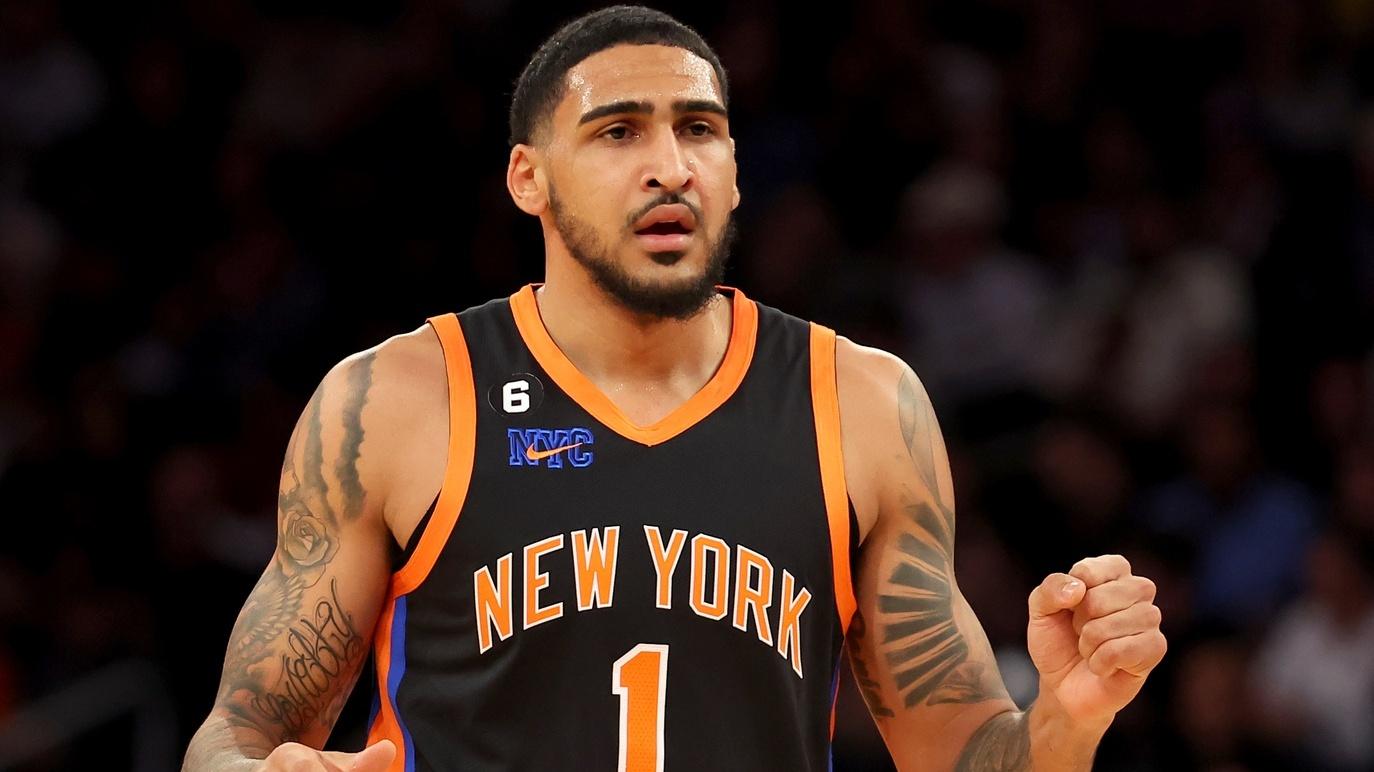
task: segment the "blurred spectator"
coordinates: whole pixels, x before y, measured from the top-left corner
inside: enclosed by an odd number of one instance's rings
[[[1111,396],[1131,423],[1143,431],[1160,431],[1172,417],[1188,382],[1188,376],[1213,350],[1247,337],[1250,321],[1249,291],[1242,269],[1230,255],[1214,248],[1184,245],[1175,206],[1158,195],[1146,195],[1136,200],[1127,211],[1127,233],[1132,275],[1120,322],[1121,328],[1107,375]]]
[[[1360,442],[1347,446],[1336,459],[1334,473],[1336,478],[1334,495],[1336,512],[1340,520],[1366,537],[1374,537],[1374,445],[1366,438]]]
[[[1126,549],[1125,532],[1135,482],[1119,443],[1105,427],[1087,420],[1067,418],[1049,421],[1037,434],[1031,460],[1039,496],[1038,517],[1021,526],[1028,531],[1047,527],[1060,536],[1053,550],[1037,556],[1043,573],[1063,569],[1054,567],[1074,563],[1083,556]]]
[[[840,281],[837,268],[846,261],[845,246],[840,237],[829,202],[812,186],[796,186],[780,193],[756,221],[746,246],[749,260],[740,270],[746,272],[744,285],[753,288],[752,295],[780,308],[797,307],[816,308],[825,304],[831,281]]]
[[[1242,626],[1258,625],[1297,588],[1307,547],[1315,527],[1317,514],[1313,497],[1300,483],[1265,469],[1248,415],[1238,405],[1202,403],[1185,413],[1180,428],[1186,472],[1177,479],[1162,485],[1149,495],[1144,524],[1153,531],[1182,538],[1195,552],[1196,595],[1193,610],[1200,617]]]
[[[1349,529],[1338,527],[1326,530],[1316,540],[1308,556],[1306,594],[1280,615],[1260,649],[1252,673],[1270,739],[1297,748],[1304,769],[1346,771],[1374,769],[1374,737],[1369,718],[1374,715],[1374,538]]]
[[[1042,349],[1047,306],[1052,301],[1044,278],[1031,258],[1014,253],[1001,243],[998,234],[1004,222],[1006,203],[1001,183],[989,172],[961,163],[938,166],[912,184],[903,201],[902,248],[905,265],[894,289],[900,293],[910,358],[937,401],[958,404],[1028,387],[1038,353]]]
[[[58,5],[44,0],[16,0],[5,5],[5,23],[0,25],[0,144],[25,156],[83,127],[94,118],[104,97],[104,85],[101,73],[90,55],[71,40],[61,23]],[[22,166],[0,166],[0,187],[16,184],[11,174],[24,170]]]
[[[1175,689],[1172,714],[1182,740],[1181,747],[1162,749],[1160,768],[1184,768],[1210,772],[1240,772],[1244,770],[1277,770],[1289,768],[1284,760],[1270,755],[1254,742],[1253,717],[1250,707],[1251,685],[1247,678],[1247,651],[1236,637],[1217,631],[1208,631],[1202,638],[1187,642],[1175,667]]]

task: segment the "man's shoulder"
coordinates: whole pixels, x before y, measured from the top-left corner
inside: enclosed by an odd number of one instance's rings
[[[844,428],[850,431],[885,434],[905,420],[905,414],[913,410],[925,410],[930,401],[927,391],[914,370],[900,357],[882,349],[858,344],[842,336],[836,336],[836,374]],[[850,408],[848,417],[844,416],[846,406]]]
[[[447,385],[443,351],[438,336],[428,323],[409,331],[392,336],[371,347],[349,355],[340,361],[325,375],[322,386],[323,390],[360,394],[365,401],[365,423],[375,428],[372,437],[395,427],[403,431],[418,421],[429,420],[432,409],[445,405]]]
[[[841,433],[848,491],[859,521],[861,538],[865,538],[876,523],[880,501],[886,497],[893,482],[905,479],[910,470],[909,441],[919,423],[930,414],[928,395],[913,370],[900,357],[879,348],[860,345],[846,338],[836,336],[836,375],[840,412]]]
[[[326,376],[326,380],[354,380],[365,379],[374,391],[398,389],[403,390],[418,386],[424,387],[437,376],[442,378],[444,373],[442,348],[438,336],[431,325],[426,323],[410,331],[394,335],[369,348],[350,354],[337,363]]]
[[[443,350],[437,333],[432,325],[425,323],[410,331],[392,336],[370,349],[377,357],[378,365],[383,368],[386,376],[398,380],[407,381],[427,375],[443,375]]]

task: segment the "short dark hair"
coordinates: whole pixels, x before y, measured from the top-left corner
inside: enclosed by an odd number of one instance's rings
[[[719,83],[723,107],[728,107],[728,85],[725,71],[716,54],[696,31],[665,13],[642,6],[617,5],[591,12],[565,24],[538,48],[516,82],[512,97],[509,118],[509,145],[530,144],[539,125],[548,119],[565,94],[565,75],[571,68],[594,54],[617,45],[662,45],[685,49],[711,64]]]

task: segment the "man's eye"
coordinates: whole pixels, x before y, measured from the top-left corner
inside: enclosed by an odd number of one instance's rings
[[[705,122],[698,122],[688,126],[688,131],[694,136],[700,137],[707,136],[715,133],[714,127],[710,124]]]
[[[615,126],[603,132],[603,136],[619,141],[628,137],[630,131],[628,127],[624,126]]]

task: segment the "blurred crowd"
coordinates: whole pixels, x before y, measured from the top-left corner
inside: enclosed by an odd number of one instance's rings
[[[1088,555],[1119,551],[1157,584],[1171,651],[1136,703],[1119,716],[1097,759],[1108,770],[1374,770],[1374,4],[1366,0],[927,0],[862,0],[807,9],[776,1],[659,4],[706,35],[731,73],[731,129],[739,144],[741,238],[728,277],[754,297],[903,356],[927,383],[951,448],[959,513],[957,576],[991,638],[1008,685],[1023,704],[1034,698],[1035,674],[1024,653],[1025,597],[1042,576]],[[513,81],[538,42],[586,4],[551,10],[501,0],[360,2],[217,0],[139,4],[0,0],[0,713],[0,726],[117,663],[147,664],[133,691],[166,700],[176,754],[209,708],[233,617],[272,550],[276,476],[293,420],[330,364],[438,314],[509,293],[542,270],[539,230],[511,204],[504,186],[506,110]],[[17,763],[23,769],[125,768],[146,751],[138,710],[99,720]],[[836,740],[836,770],[889,769],[860,701],[845,693]],[[333,743],[356,743],[364,707],[347,712]]]

